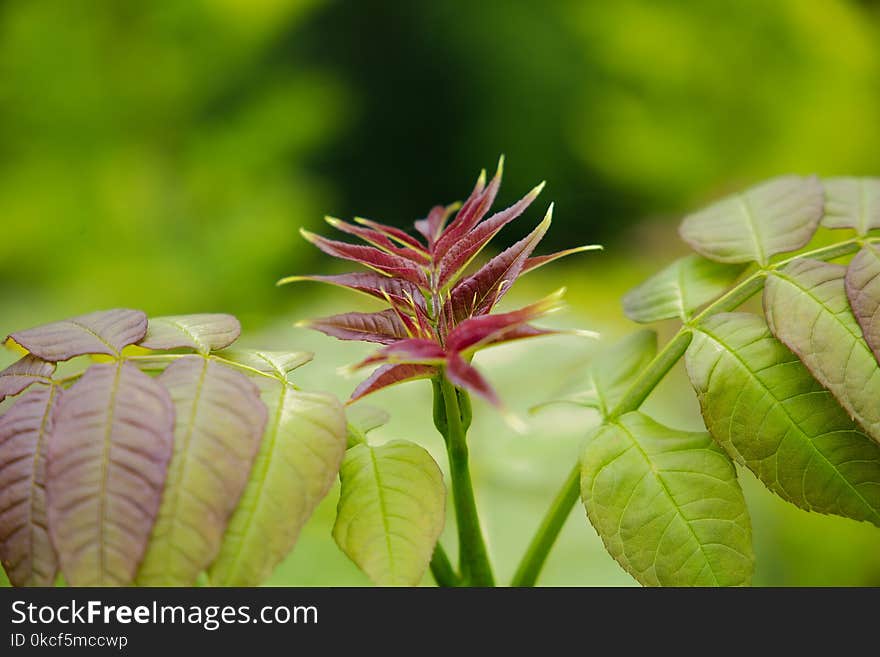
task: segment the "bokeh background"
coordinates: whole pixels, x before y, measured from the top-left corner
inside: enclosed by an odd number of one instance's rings
[[[508,157],[500,203],[512,202],[542,178],[549,181],[538,207],[500,236],[499,249],[526,234],[552,199],[557,206],[545,249],[602,241],[607,250],[546,268],[522,281],[510,305],[567,285],[571,309],[554,322],[601,330],[605,342],[636,328],[621,313],[619,299],[627,289],[685,250],[674,230],[681,215],[724,193],[780,173],[880,174],[880,3],[875,0],[502,1],[156,0],[150,2],[7,0],[0,2],[0,333],[115,305],[142,308],[151,315],[226,310],[243,319],[246,344],[315,350],[318,360],[295,375],[302,384],[347,396],[357,382],[336,372],[369,349],[293,328],[296,319],[368,306],[359,297],[308,285],[277,288],[272,283],[285,274],[331,272],[336,266],[298,237],[299,227],[321,230],[323,214],[367,217],[405,226],[434,204],[464,198],[481,167],[492,168],[501,152]],[[527,436],[512,435],[490,409],[479,405],[471,440],[478,497],[502,580],[508,575],[575,457],[585,431],[597,418],[586,410],[559,408],[531,418]],[[868,525],[805,513],[784,504],[742,474],[753,518],[760,585],[880,585],[880,531]],[[518,414],[576,381],[597,345],[575,338],[560,338],[484,351],[478,362]],[[328,585],[367,583],[329,538],[336,492],[318,509],[292,556],[278,568],[269,584]],[[633,584],[604,550],[578,507],[548,563],[542,583],[558,585]],[[393,418],[375,437],[412,439],[426,446],[444,463],[441,441],[430,426],[428,383],[421,382],[378,394],[371,403],[391,411]],[[696,404],[682,372],[677,369],[648,404],[657,418],[683,428],[701,427]]]

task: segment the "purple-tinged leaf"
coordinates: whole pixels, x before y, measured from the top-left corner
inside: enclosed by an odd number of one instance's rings
[[[454,219],[436,241],[434,252],[435,259],[442,258],[453,245],[466,236],[482,220],[493,204],[498,191],[503,173],[503,155],[499,160],[498,167],[495,175],[486,188],[477,197],[472,197],[464,203]]]
[[[852,311],[862,330],[864,338],[877,360],[880,361],[880,253],[875,246],[867,245],[851,260],[845,279],[845,287]]]
[[[176,408],[176,423],[174,431],[174,448],[162,501],[147,551],[137,577],[139,585],[188,586],[193,584],[200,573],[213,562],[218,553],[225,528],[246,484],[266,424],[267,410],[260,397],[258,388],[248,377],[226,365],[198,356],[186,356],[170,365],[157,380],[168,390]]]
[[[552,203],[543,219],[533,232],[491,260],[479,270],[453,287],[447,304],[456,323],[469,317],[488,313],[522,272],[524,264],[548,230],[552,220]]]
[[[186,315],[158,317],[149,319],[146,336],[139,342],[139,346],[154,350],[165,350],[179,348],[192,348],[203,355],[227,347],[237,340],[241,332],[241,326],[237,318],[228,314],[193,314]]]
[[[104,354],[116,357],[124,347],[138,342],[145,336],[147,328],[147,317],[142,311],[123,309],[116,309],[105,311],[100,311],[22,331],[13,333],[9,337],[34,355],[44,360],[52,362],[64,361],[77,356],[89,354]]]
[[[445,360],[446,352],[439,344],[425,339],[414,338],[401,340],[381,349],[357,365],[354,369],[358,369],[379,363],[403,363],[440,364]]]
[[[427,282],[424,271],[412,262],[398,256],[384,252],[374,247],[347,243],[328,239],[301,229],[302,236],[327,254],[342,259],[356,262],[386,274],[399,277],[420,287],[427,287]]]
[[[561,298],[565,289],[560,290],[540,301],[515,311],[504,313],[480,316],[467,319],[457,325],[447,337],[446,345],[449,352],[460,352],[482,344],[488,344],[493,342],[510,331],[539,317],[543,316],[561,308]]]
[[[377,232],[380,233],[404,246],[408,246],[415,250],[427,255],[424,245],[420,243],[417,239],[404,231],[392,226],[387,225],[360,217],[355,217],[354,220],[357,223],[372,229]]]
[[[432,247],[442,232],[448,217],[461,206],[455,204],[447,206],[434,206],[430,211],[426,219],[415,221],[415,229],[426,238],[430,247]]]
[[[262,378],[259,382],[263,400],[269,410],[269,420],[248,484],[227,526],[219,554],[208,570],[212,586],[255,586],[261,584],[293,547],[304,524],[335,481],[346,447],[346,415],[340,402],[332,395],[297,391],[289,384]]]
[[[418,286],[407,281],[373,272],[356,272],[347,274],[333,275],[290,276],[278,281],[277,286],[295,282],[308,281],[326,283],[360,292],[381,300],[386,300],[386,295],[395,303],[402,305],[408,305],[410,296],[418,304],[424,306],[424,297]]]
[[[497,213],[475,227],[458,241],[450,246],[439,262],[439,287],[444,286],[459,275],[492,238],[506,225],[521,215],[537,197],[545,185],[542,182],[519,201],[505,210]]]
[[[298,326],[314,329],[341,340],[350,340],[372,342],[382,344],[391,344],[399,340],[411,337],[400,315],[394,309],[388,309],[383,311],[371,313],[347,313],[300,322]]]
[[[0,402],[8,396],[17,395],[36,382],[50,383],[56,367],[53,363],[46,362],[32,355],[28,354],[0,372]]]
[[[449,355],[445,370],[447,376],[450,382],[457,386],[468,390],[482,397],[496,407],[502,407],[501,401],[495,392],[478,370],[465,361],[457,352]]]
[[[373,246],[385,252],[405,259],[420,265],[427,264],[431,259],[423,249],[416,250],[412,248],[398,246],[386,235],[378,231],[362,226],[354,225],[333,217],[326,217],[325,221],[331,226],[344,233],[356,236]]]
[[[866,236],[870,230],[880,228],[880,178],[862,178],[848,177],[822,180],[825,191],[825,212],[822,224],[829,228],[852,228],[861,236]]]
[[[532,271],[542,266],[568,256],[578,253],[603,249],[602,245],[586,245],[577,247],[542,256],[531,257],[527,259],[522,269],[521,275]]]
[[[273,375],[280,379],[286,379],[288,373],[310,362],[315,355],[309,352],[292,352],[249,350],[236,350],[227,350],[214,354],[214,356],[246,366],[259,371]]]
[[[59,386],[39,386],[22,396],[0,419],[0,561],[13,586],[52,586],[58,569],[57,558],[49,537],[46,498],[46,447],[48,434],[51,430],[53,406],[62,394]]]
[[[349,403],[387,387],[408,381],[432,377],[437,374],[438,368],[434,366],[414,364],[388,364],[378,368],[356,388],[351,397]]]
[[[130,585],[143,556],[162,496],[173,440],[174,410],[168,392],[154,379],[143,373],[130,363],[94,364],[75,385],[64,392],[56,408],[53,427],[48,439],[47,482],[49,529],[65,579],[72,586]]]

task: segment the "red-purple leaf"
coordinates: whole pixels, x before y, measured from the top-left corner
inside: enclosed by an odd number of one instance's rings
[[[342,259],[357,262],[386,274],[395,276],[421,287],[427,287],[427,282],[424,271],[419,267],[410,261],[395,255],[384,252],[374,247],[347,243],[328,239],[301,229],[302,235],[326,254]]]
[[[62,392],[59,387],[41,385],[22,396],[0,419],[0,561],[13,586],[52,586],[57,572],[57,558],[49,537],[46,500],[46,449],[47,437],[52,427],[52,409]]]
[[[324,218],[331,226],[344,233],[354,235],[385,252],[400,257],[418,264],[427,264],[430,260],[429,255],[422,249],[416,250],[412,248],[396,246],[387,235],[373,229],[351,224],[332,217]]]
[[[257,386],[244,375],[228,366],[200,356],[187,356],[174,362],[157,379],[169,391],[175,407],[174,451],[162,500],[147,552],[137,576],[138,583],[143,585],[184,586],[192,585],[198,576],[216,558],[229,516],[235,508],[248,479],[266,422],[267,410],[261,400]]]
[[[383,362],[402,363],[439,364],[445,360],[446,353],[440,345],[429,340],[415,338],[401,340],[381,349],[357,365],[356,369]]]
[[[495,392],[479,372],[462,358],[457,352],[449,355],[445,371],[450,382],[459,387],[472,391],[497,407],[503,405]]]
[[[140,346],[155,350],[163,350],[179,348],[190,348],[204,354],[227,347],[237,340],[241,332],[241,326],[237,318],[228,314],[191,314],[193,315],[170,316],[150,318],[145,338],[139,342]]]
[[[434,206],[430,211],[426,219],[415,221],[415,229],[426,238],[431,249],[442,232],[448,218],[451,214],[458,206],[453,204],[445,207],[440,205]]]
[[[0,372],[0,402],[8,396],[13,396],[19,394],[35,382],[49,383],[56,367],[53,363],[46,362],[32,355],[28,354]]]
[[[73,586],[131,585],[144,552],[158,509],[172,448],[174,412],[168,392],[154,379],[143,373],[130,363],[95,364],[59,399],[54,416],[54,425],[48,439],[47,468],[48,513],[50,532],[65,579]]]
[[[452,290],[447,303],[456,324],[469,317],[488,313],[506,292],[520,274],[526,261],[546,233],[551,223],[553,207],[552,203],[542,222],[527,236],[494,258],[472,275],[458,283]]]
[[[527,259],[522,269],[521,274],[522,275],[557,260],[574,254],[583,252],[603,249],[602,245],[586,245],[569,249],[542,256],[531,257]]]
[[[408,305],[408,298],[412,297],[416,303],[424,306],[424,298],[419,288],[415,285],[407,281],[373,272],[356,272],[347,274],[333,275],[290,276],[279,280],[277,285],[303,281],[320,282],[330,284],[360,292],[375,298],[385,300],[387,294],[393,302],[402,305]]]
[[[463,238],[482,220],[493,204],[499,188],[503,171],[503,156],[499,161],[496,173],[485,189],[475,197],[473,196],[466,201],[457,214],[455,218],[437,239],[433,253],[436,259],[442,258],[453,245]]]
[[[865,341],[871,349],[876,359],[880,362],[880,253],[874,245],[866,244],[850,263],[845,278],[845,289],[851,308],[862,331]]]
[[[391,344],[399,340],[411,337],[406,326],[397,312],[391,308],[383,311],[371,313],[346,313],[323,318],[308,320],[299,325],[320,331],[329,336],[342,340],[352,340],[372,342],[382,344]]]
[[[490,217],[475,227],[455,243],[450,246],[439,262],[439,286],[443,286],[456,277],[501,229],[524,212],[540,193],[544,185],[543,181],[518,202],[506,209]]]
[[[106,311],[101,311],[10,334],[10,338],[36,356],[50,362],[64,361],[77,356],[88,354],[105,354],[116,357],[125,346],[139,342],[147,332],[147,317],[142,311],[123,309],[115,309]]]
[[[484,315],[467,319],[456,326],[447,338],[446,345],[449,351],[460,352],[481,344],[485,345],[495,342],[507,333],[520,326],[560,308],[562,295],[565,290],[560,290],[540,301],[515,311],[498,314]]]
[[[427,255],[424,245],[419,242],[416,238],[401,230],[395,227],[383,224],[360,217],[355,217],[354,221],[359,224],[366,226],[392,239],[405,246],[408,246]]]
[[[349,403],[382,389],[396,384],[418,379],[428,378],[437,374],[438,370],[436,366],[416,364],[391,364],[379,367],[365,380],[356,388],[351,397]]]

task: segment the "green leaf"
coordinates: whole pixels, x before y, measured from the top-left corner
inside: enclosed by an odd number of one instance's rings
[[[854,228],[860,236],[866,236],[871,229],[880,228],[880,178],[869,178],[843,177],[824,180],[825,196],[825,215],[822,224],[830,228]]]
[[[578,392],[536,406],[532,410],[537,410],[549,405],[559,403],[570,403],[596,409],[605,417],[625,395],[630,385],[654,357],[657,351],[657,334],[652,330],[640,330],[601,350],[587,369],[585,387]]]
[[[871,350],[862,338],[862,332],[851,310],[845,290],[846,267],[812,260],[806,259],[796,261],[769,276],[765,286],[764,309],[771,332],[795,353],[820,383],[831,392],[849,413],[875,440],[880,441],[880,368]]]
[[[446,490],[441,472],[428,452],[416,444],[404,441],[394,441],[375,447],[360,443],[347,452],[340,474],[342,485],[333,536],[340,548],[378,585],[417,585],[421,580],[430,560],[436,542],[444,526]]]
[[[244,489],[266,425],[267,409],[261,401],[257,387],[243,374],[212,359],[191,355],[175,361],[156,379],[169,391],[176,410],[173,453],[159,511],[147,551],[137,577],[138,584],[152,586],[191,586],[199,575],[217,557],[226,525]]]
[[[679,230],[682,237],[694,250],[713,260],[732,263],[755,262],[766,265],[773,255],[798,249],[807,244],[817,229],[823,213],[824,196],[822,186],[816,177],[783,176],[755,186],[742,193],[734,194],[684,219]]]
[[[679,259],[626,294],[623,299],[624,313],[633,321],[647,323],[665,319],[676,318],[687,321],[694,310],[716,298],[728,289],[745,269],[745,265],[721,263],[693,254]]]
[[[384,425],[389,421],[390,417],[388,413],[382,409],[364,404],[356,404],[348,408],[346,413],[347,417],[347,425],[348,447],[352,447],[358,444],[367,442],[367,434],[371,431]]]
[[[269,410],[267,429],[243,495],[227,526],[219,554],[209,570],[211,584],[223,586],[256,586],[266,579],[275,567],[293,548],[301,529],[335,481],[346,447],[346,422],[342,404],[332,395],[298,391],[290,384],[263,378],[259,382],[263,400]]]
[[[852,310],[861,329],[865,340],[878,360],[880,360],[880,252],[873,245],[865,245],[849,264],[845,278],[845,289]]]
[[[237,350],[224,350],[215,354],[217,357],[240,364],[265,373],[271,374],[285,381],[290,372],[306,364],[312,360],[314,355],[308,352],[287,352],[277,351]]]
[[[581,492],[588,515],[610,554],[644,586],[724,586],[749,584],[754,568],[750,522],[733,464],[707,433],[692,433],[671,429],[638,412],[631,412],[592,431],[581,459]]]
[[[240,336],[241,326],[237,318],[228,314],[192,314],[149,318],[147,333],[139,345],[146,348],[156,350],[165,350],[179,348],[190,348],[204,355],[229,346]]]
[[[761,317],[746,313],[718,314],[694,329],[694,338],[686,355],[687,369],[698,396],[707,428],[732,457],[747,467],[771,490],[784,499],[808,511],[839,515],[880,525],[880,448],[859,430],[830,393],[821,386],[792,352],[772,336]]]

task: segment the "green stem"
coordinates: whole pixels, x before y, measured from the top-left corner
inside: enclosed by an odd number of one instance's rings
[[[449,459],[452,493],[458,528],[460,569],[464,584],[476,586],[494,586],[494,579],[479,520],[468,463],[468,452],[463,413],[467,408],[461,408],[459,392],[445,376],[441,376],[435,390],[442,395],[444,416],[437,424],[445,439]]]
[[[733,311],[761,290],[769,272],[802,258],[811,258],[819,260],[831,260],[858,251],[863,244],[877,242],[878,238],[856,238],[799,254],[770,265],[753,273],[705,308],[682,327],[633,382],[620,402],[608,412],[605,420],[611,420],[629,412],[637,410],[686,351],[692,339],[691,327],[718,313]],[[580,467],[575,466],[559,491],[527,549],[513,579],[513,586],[533,586],[566,520],[580,495]]]
[[[528,548],[511,582],[511,586],[518,587],[530,587],[535,585],[538,576],[550,551],[580,495],[580,466],[574,466],[550,508]]]
[[[430,568],[436,582],[439,587],[456,587],[459,583],[459,579],[452,566],[451,562],[442,545],[438,542],[435,547],[430,564]]]

